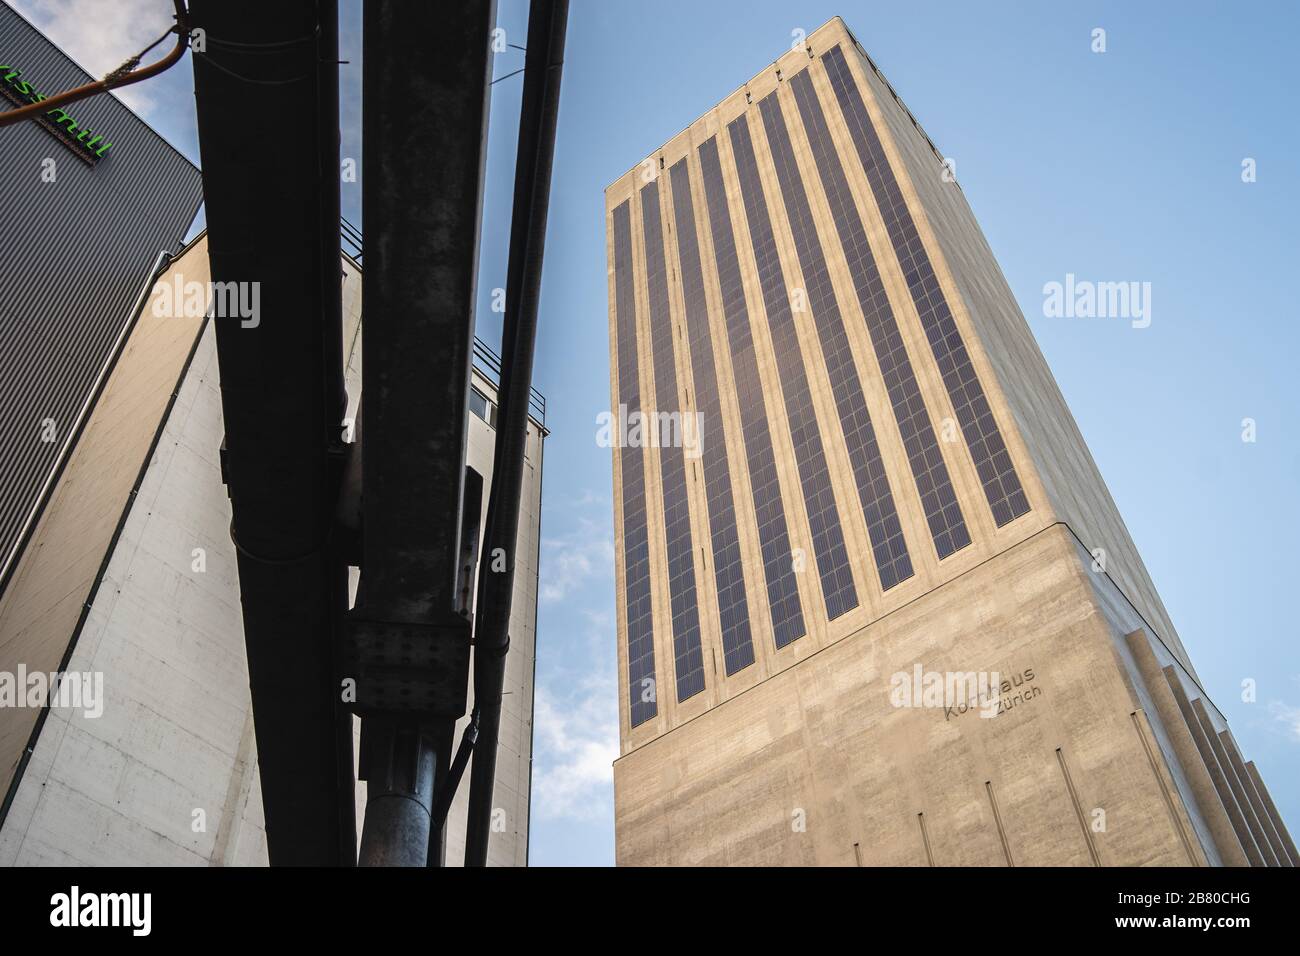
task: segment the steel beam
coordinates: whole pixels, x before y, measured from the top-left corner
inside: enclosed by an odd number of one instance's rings
[[[345,673],[356,679],[355,712],[363,718],[362,765],[370,788],[381,782],[383,797],[367,805],[362,864],[424,865],[442,852],[437,832],[430,841],[432,786],[444,776],[454,721],[466,711],[471,626],[457,599],[467,422],[491,62],[489,44],[496,6],[483,0],[431,4],[373,0],[364,7],[364,68],[363,187],[366,269],[363,291],[363,430],[360,588],[345,634]]]
[[[225,433],[221,460],[231,502],[269,855],[273,864],[350,864],[355,843],[349,750],[343,753],[346,714],[341,711],[334,667],[332,629],[346,605],[337,562],[331,555],[330,532],[337,494],[342,393],[338,211],[337,9],[335,0],[192,0],[190,25],[203,31],[203,48],[193,56],[212,281],[256,284],[261,308],[253,321],[215,317]]]

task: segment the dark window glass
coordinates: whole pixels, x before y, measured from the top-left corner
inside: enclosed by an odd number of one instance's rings
[[[675,422],[677,434],[664,434],[656,427],[659,452],[667,564],[678,701],[682,701],[705,689],[689,506],[686,482],[686,462],[681,442],[685,426],[679,402],[661,212],[657,179],[640,190],[645,251],[648,311],[657,418],[667,412],[670,430]]]
[[[936,551],[940,559],[969,544],[970,538],[896,320],[889,303],[879,271],[811,79],[807,69],[792,79],[791,85],[834,220],[840,242],[878,362]]]
[[[882,587],[885,591],[914,574],[900,523],[820,241],[777,95],[772,93],[760,102],[761,113],[803,277],[808,306],[814,317],[863,511]],[[806,69],[797,77],[806,79]]]
[[[792,312],[789,297],[762,188],[746,116],[741,116],[728,125],[751,240],[751,244],[784,398],[786,414],[811,530],[813,549],[829,620],[834,620],[858,604],[838,514]]]
[[[726,674],[731,675],[755,661],[728,459],[728,441],[725,437],[717,374],[714,362],[713,349],[687,159],[682,159],[671,168],[670,174],[680,270],[696,409],[702,418],[700,461],[706,497]]]
[[[496,425],[496,405],[476,389],[471,387],[469,398],[469,405],[474,414],[494,428]]]
[[[626,634],[630,723],[634,728],[657,714],[652,608],[643,458],[641,446],[619,448],[616,456],[622,479],[622,512],[623,518]],[[615,326],[620,405],[629,411],[640,410],[633,259],[629,202],[624,202],[613,211],[615,275]]]
[[[745,454],[757,524],[775,645],[782,647],[806,633],[768,423],[769,419],[759,375],[726,192],[715,137],[699,146],[702,177],[731,356],[735,389],[740,413]]]
[[[945,298],[862,97],[842,50],[837,45],[821,57],[881,214],[960,425],[998,527],[1029,511],[1027,499]]]

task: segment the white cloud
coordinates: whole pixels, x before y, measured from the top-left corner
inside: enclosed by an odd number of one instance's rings
[[[598,645],[603,645],[610,640],[613,624],[613,616],[610,609],[583,608],[581,612],[587,623],[587,636],[595,641]]]
[[[534,811],[544,818],[566,818],[579,821],[608,820],[612,815],[612,764],[618,753],[618,713],[616,681],[607,676],[589,675],[569,694],[561,699],[545,687],[538,686],[535,707],[535,759],[536,775],[533,785]]]
[[[1292,707],[1280,701],[1272,701],[1269,705],[1269,711],[1273,718],[1284,726],[1288,737],[1295,741],[1300,741],[1300,707]]]
[[[597,505],[604,505],[608,504],[608,498],[598,494],[590,489],[584,489],[579,497],[571,502],[572,505],[578,507],[587,507]]]
[[[543,537],[539,587],[540,599],[545,602],[561,601],[592,580],[607,580],[612,573],[614,561],[613,536],[608,523],[579,517],[574,528],[556,537]]]
[[[114,0],[113,4],[99,0],[9,0],[19,11],[85,69],[99,79],[155,40],[173,23],[174,7],[170,0]],[[116,90],[114,94],[139,114],[146,111],[156,102],[150,92],[150,80]],[[169,38],[149,53],[144,62],[152,62],[171,49],[175,39]],[[46,90],[47,95],[58,91]]]

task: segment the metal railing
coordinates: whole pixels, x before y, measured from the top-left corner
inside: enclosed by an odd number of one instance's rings
[[[480,339],[476,337],[473,344],[473,362],[475,367],[498,388],[500,383],[501,357]],[[544,428],[546,416],[546,398],[535,388],[530,388],[529,405],[530,413]]]
[[[473,365],[495,387],[500,387],[501,356],[479,338],[475,337],[473,344]],[[360,230],[344,217],[340,217],[340,233],[343,251],[358,263],[362,263],[363,247],[363,236]],[[544,429],[546,422],[546,398],[535,388],[530,388],[529,409],[532,416]]]
[[[361,262],[363,250],[363,239],[361,231],[344,217],[340,217],[340,231],[343,249],[349,256],[359,263]]]

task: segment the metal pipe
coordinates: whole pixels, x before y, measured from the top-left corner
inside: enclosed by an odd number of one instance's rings
[[[428,856],[437,762],[437,749],[433,735],[418,727],[370,717],[364,724],[362,749],[373,766],[365,772],[368,783],[366,812],[358,861],[358,866],[424,867]]]
[[[481,559],[475,627],[474,677],[475,705],[480,712],[479,742],[474,751],[467,824],[465,865],[486,866],[492,811],[492,802],[516,559],[515,555],[527,435],[529,400],[568,9],[568,0],[533,0],[530,6],[525,73],[517,152],[502,352],[504,359],[498,396],[500,408],[485,543]],[[493,556],[505,555],[504,570],[493,570]]]
[[[0,128],[41,115],[74,102],[148,79],[166,70],[179,61],[188,46],[190,34],[187,11],[182,0],[173,0],[177,25],[167,33],[176,32],[178,36],[176,44],[165,57],[146,67],[134,69],[134,65],[147,53],[147,49],[101,79],[46,98],[26,106],[0,114]],[[166,33],[155,44],[166,38]]]
[[[354,861],[355,841],[347,839],[354,804],[343,794],[339,693],[330,632],[344,596],[332,531],[341,463],[329,436],[339,420],[338,371],[327,369],[339,349],[340,249],[321,240],[321,217],[337,207],[338,170],[322,162],[321,143],[338,133],[332,95],[317,86],[337,86],[337,57],[329,57],[338,23],[333,0],[267,4],[258,0],[190,0],[192,24],[205,30],[208,51],[194,56],[196,106],[207,210],[209,257],[213,282],[253,283],[260,291],[260,313],[253,324],[214,318],[225,430],[221,464],[231,501],[231,533],[236,549],[269,857],[274,865],[335,865]]]
[[[341,204],[340,157],[338,0],[316,0],[320,29],[317,39],[318,81],[316,85],[316,106],[318,147],[316,176],[320,184],[318,214],[319,255],[322,266],[321,324],[324,330],[322,383],[324,416],[322,440],[329,452],[335,486],[340,485],[348,458],[342,430],[348,400],[345,384],[341,283]],[[339,793],[339,857],[341,865],[354,865],[357,852],[357,831],[353,753],[353,716],[336,692],[334,696],[334,718],[336,741],[336,771]],[[348,609],[348,565],[335,523],[330,520],[331,532],[327,547],[325,592],[328,603],[328,645],[333,667],[333,687],[337,688],[342,675],[340,626]],[[329,266],[338,265],[337,275]]]
[[[442,832],[451,805],[470,759],[479,736],[480,711],[475,707],[470,722],[465,728],[460,745],[445,777],[439,785],[433,808],[430,836],[430,854],[428,867],[441,865],[441,861],[435,859],[434,842]]]

